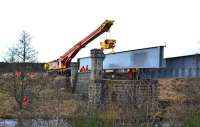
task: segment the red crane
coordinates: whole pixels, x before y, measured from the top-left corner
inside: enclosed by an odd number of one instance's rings
[[[45,70],[50,71],[56,71],[63,72],[68,69],[72,59],[74,58],[77,53],[89,43],[99,36],[105,32],[108,32],[110,28],[113,24],[114,21],[112,20],[107,20],[105,21],[95,30],[86,37],[79,42],[66,52],[66,53],[56,60],[49,62],[46,64],[45,65]]]

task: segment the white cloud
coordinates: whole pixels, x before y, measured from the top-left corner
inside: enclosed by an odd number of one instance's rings
[[[199,6],[200,2],[192,0],[125,0],[121,1],[111,0],[74,0],[72,1],[66,0],[2,0],[0,2],[0,55],[7,50],[5,49],[16,42],[20,31],[27,30],[33,37],[33,45],[39,52],[39,61],[49,61],[57,58],[66,52],[70,48],[100,25],[105,19],[114,19],[115,22],[111,29],[111,36],[117,40],[117,46],[115,51],[127,50],[132,49],[148,47],[164,44],[165,41],[167,44],[165,56],[173,56],[193,53],[199,49],[200,45],[196,43],[200,40],[200,21],[199,14],[200,10]],[[88,56],[90,52],[90,49],[99,47],[99,42],[103,40],[105,36],[101,36],[90,44],[85,48],[81,50],[77,57]]]

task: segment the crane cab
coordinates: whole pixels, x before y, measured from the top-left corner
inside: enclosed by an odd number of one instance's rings
[[[49,65],[50,64],[46,63],[44,65],[44,70],[47,71],[49,70]]]
[[[113,49],[115,46],[116,40],[112,39],[106,39],[104,42],[100,42],[101,49]]]

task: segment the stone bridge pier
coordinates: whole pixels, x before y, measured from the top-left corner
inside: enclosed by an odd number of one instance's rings
[[[91,52],[91,65],[90,82],[88,87],[88,91],[89,103],[92,104],[100,104],[101,92],[102,84],[103,68],[103,61],[105,57],[105,56],[102,50],[100,49],[92,49]]]
[[[75,91],[77,82],[77,78],[79,67],[79,62],[71,62],[70,66],[71,74],[70,82],[73,94]]]

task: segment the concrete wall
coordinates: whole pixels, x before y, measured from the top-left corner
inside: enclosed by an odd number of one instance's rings
[[[77,80],[75,88],[75,93],[79,95],[82,99],[87,99],[88,97],[88,86],[90,82],[89,78],[90,80],[90,73],[78,73],[77,76]]]

